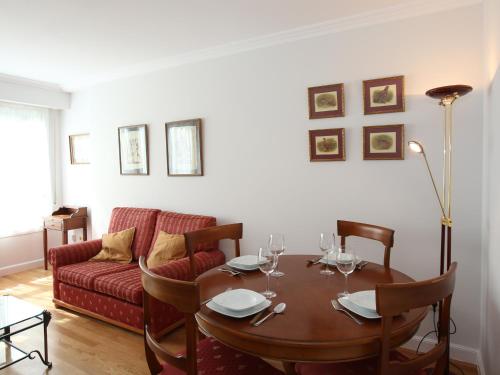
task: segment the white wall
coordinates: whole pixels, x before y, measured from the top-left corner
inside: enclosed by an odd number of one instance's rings
[[[500,366],[500,359],[497,353],[500,346],[500,275],[498,271],[500,267],[500,255],[498,250],[500,245],[500,177],[498,173],[498,166],[500,162],[500,132],[498,128],[500,121],[500,2],[495,0],[485,0],[484,4],[485,26],[485,70],[487,86],[485,92],[485,136],[487,140],[486,145],[485,172],[485,205],[486,209],[485,216],[485,250],[483,263],[484,267],[484,313],[482,345],[482,351],[484,364],[487,374],[496,374]]]
[[[423,163],[417,155],[408,155],[406,161],[363,161],[361,132],[364,125],[406,123],[406,139],[420,139],[425,145],[436,174],[440,175],[443,113],[437,102],[423,95],[427,89],[446,84],[467,83],[476,89],[455,104],[455,124],[454,259],[460,263],[453,315],[459,329],[452,342],[466,347],[464,351],[473,357],[479,345],[480,270],[482,130],[482,62],[481,57],[482,13],[479,5],[451,11],[299,41],[104,84],[73,94],[72,108],[63,115],[63,196],[66,204],[85,204],[92,208],[93,234],[99,236],[106,231],[111,209],[115,206],[157,207],[163,209],[213,215],[222,223],[242,221],[245,226],[243,253],[255,252],[271,231],[285,232],[289,253],[318,253],[317,238],[320,231],[335,229],[337,219],[349,219],[373,223],[394,228],[397,236],[391,265],[419,279],[436,276],[439,271],[440,212]],[[203,117],[205,177],[167,177],[166,165],[164,122]],[[368,116],[362,114],[362,80],[400,74],[406,75],[407,110],[403,113]],[[117,126],[144,123],[149,124],[150,176],[119,176]],[[346,118],[308,120],[307,87],[344,81],[346,88]],[[347,162],[310,163],[308,157],[308,129],[346,127]],[[65,138],[70,134],[86,131],[92,134],[93,160],[90,166],[70,166]],[[382,250],[371,251],[372,244],[363,243],[357,247],[363,256],[381,262]],[[443,30],[453,30],[453,36],[444,40]]]

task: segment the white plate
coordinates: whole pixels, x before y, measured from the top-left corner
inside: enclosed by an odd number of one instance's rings
[[[249,271],[259,269],[258,258],[256,255],[246,255],[240,257],[234,258],[228,261],[226,264],[230,267],[245,271]]]
[[[329,255],[328,264],[331,265],[336,265],[336,260],[334,255],[330,256]],[[319,262],[323,264],[327,264],[326,257],[325,255]],[[356,257],[356,265],[362,262],[362,259],[358,257]]]
[[[375,290],[367,290],[363,291],[360,291],[349,295],[349,300],[353,303],[361,307],[369,310],[376,311],[376,301]]]
[[[206,306],[210,309],[223,315],[235,318],[243,318],[257,313],[267,308],[271,305],[271,301],[266,299],[265,301],[258,305],[250,309],[241,311],[234,311],[226,309],[213,302],[213,300],[207,303]]]
[[[265,301],[265,297],[261,294],[247,289],[234,289],[222,293],[214,297],[213,297],[212,301],[217,305],[227,310],[230,310],[234,312],[241,312],[255,307],[259,305]]]
[[[375,312],[374,311],[363,308],[353,303],[346,297],[343,297],[338,299],[339,303],[345,308],[353,312],[358,315],[368,319],[377,319],[382,317]]]
[[[253,271],[259,269],[258,264],[257,264],[250,266],[244,266],[233,263],[231,260],[227,262],[226,265],[237,270],[246,271]]]

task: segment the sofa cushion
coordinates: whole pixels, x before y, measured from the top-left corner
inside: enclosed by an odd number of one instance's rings
[[[101,293],[138,305],[142,305],[142,296],[143,290],[141,280],[141,273],[138,267],[133,269],[125,270],[96,277],[94,283],[94,290]],[[186,257],[151,269],[151,271],[161,276],[179,280],[190,280],[190,265],[189,258]],[[215,250],[208,252],[200,252],[195,254],[195,266],[199,274],[219,265],[224,263],[224,254],[219,250]]]
[[[113,209],[110,223],[108,231],[110,233],[118,232],[130,228],[135,227],[135,235],[132,245],[132,249],[134,260],[136,260],[142,255],[147,255],[151,246],[151,242],[155,228],[156,219],[160,210],[154,209],[153,209],[118,207]]]
[[[170,234],[160,230],[160,233],[155,241],[154,245],[148,256],[147,263],[147,267],[151,268],[169,263],[172,261],[180,259],[186,256],[185,240],[183,235],[174,234]]]
[[[94,290],[94,280],[100,276],[119,272],[138,267],[137,264],[123,264],[106,261],[100,262],[84,262],[72,264],[60,267],[57,270],[57,280],[64,283],[91,290]]]
[[[104,234],[102,238],[102,249],[97,255],[90,259],[90,261],[104,261],[104,260],[127,264],[132,261],[132,254],[131,247],[134,236],[135,228],[131,228],[126,230],[114,233]]]
[[[216,225],[216,218],[208,216],[176,213],[175,212],[161,211],[157,217],[156,226],[151,244],[150,251],[151,251],[160,232],[163,231],[172,234],[184,234],[185,232],[194,231]],[[209,250],[217,248],[218,243],[207,244],[201,245],[197,251],[204,250]]]
[[[124,300],[137,305],[142,305],[142,292],[141,273],[139,268],[135,268],[119,272],[96,277],[94,284],[94,290],[98,292]]]

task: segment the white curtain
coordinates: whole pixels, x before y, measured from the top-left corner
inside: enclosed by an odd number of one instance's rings
[[[41,229],[44,216],[50,215],[52,204],[52,197],[51,172],[49,153],[49,109],[33,107],[0,102],[0,237],[32,232]]]

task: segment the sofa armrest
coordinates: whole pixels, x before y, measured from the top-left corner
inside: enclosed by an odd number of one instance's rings
[[[173,279],[187,281],[191,280],[190,264],[189,257],[178,260],[151,269],[151,271],[161,276]],[[223,252],[219,250],[212,250],[210,251],[201,251],[194,254],[196,270],[196,274],[199,275],[213,268],[225,263],[225,256]]]
[[[94,256],[97,255],[102,248],[102,240],[100,239],[56,247],[49,250],[49,255],[50,263],[55,269],[62,266],[87,261]]]

